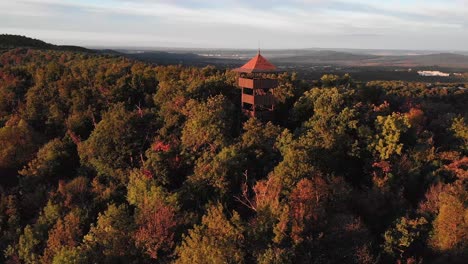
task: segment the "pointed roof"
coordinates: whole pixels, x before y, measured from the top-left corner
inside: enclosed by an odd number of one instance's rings
[[[233,70],[237,72],[250,73],[263,73],[278,72],[278,69],[271,63],[259,53],[258,54],[240,68],[235,69]]]

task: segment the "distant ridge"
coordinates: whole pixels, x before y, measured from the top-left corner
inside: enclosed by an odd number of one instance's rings
[[[280,57],[273,60],[281,62],[298,63],[313,63],[325,62],[348,61],[359,61],[373,59],[378,58],[378,56],[366,54],[356,54],[345,52],[341,52],[329,50],[324,50],[320,51],[303,51],[296,55],[292,56],[288,56]]]
[[[63,45],[55,45],[45,42],[41,40],[30,38],[25,36],[5,34],[0,34],[0,50],[4,49],[25,48],[29,48],[51,50],[69,51],[80,52],[85,52],[94,53],[96,51],[77,46]]]
[[[462,52],[453,53],[449,52],[440,53],[429,51],[414,51],[414,55],[409,51],[340,49],[336,50],[316,48],[318,49],[278,50],[266,50],[262,52],[272,63],[279,65],[310,65],[327,66],[331,65],[349,67],[404,67],[408,68],[419,67],[439,67],[452,69],[465,72],[468,68],[468,53]],[[0,52],[11,49],[26,48],[48,50],[80,52],[120,56],[151,63],[162,65],[183,64],[203,67],[210,64],[237,67],[243,62],[255,55],[256,50],[200,49],[176,48],[172,49],[166,48],[162,50],[133,49],[88,49],[83,47],[51,44],[40,40],[19,35],[0,34]]]
[[[396,66],[413,67],[436,66],[445,67],[468,68],[468,56],[460,54],[450,53],[440,53],[420,55],[391,55],[383,56],[364,54],[355,54],[346,52],[328,51],[310,51],[306,52],[302,52],[297,55],[277,57],[271,60],[278,63],[320,64],[327,63],[336,65],[357,66]]]

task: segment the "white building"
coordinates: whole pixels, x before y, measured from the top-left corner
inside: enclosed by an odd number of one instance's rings
[[[418,74],[421,76],[435,76],[444,77],[448,77],[451,75],[448,73],[446,73],[438,71],[418,71]]]

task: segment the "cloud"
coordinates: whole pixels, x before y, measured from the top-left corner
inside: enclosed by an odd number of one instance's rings
[[[150,0],[83,0],[79,1],[63,0],[0,0],[0,30],[37,32],[55,40],[85,43],[90,45],[104,44],[111,39],[113,43],[136,45],[149,45],[153,43],[181,43],[185,45],[198,46],[205,45],[227,47],[255,46],[259,39],[265,40],[272,47],[309,47],[315,45],[352,45],[357,46],[378,45],[384,48],[395,42],[394,38],[412,41],[409,45],[413,47],[426,45],[431,38],[445,37],[467,41],[468,10],[463,0],[444,1],[440,0],[423,1],[417,0],[404,1],[393,0],[385,1],[363,0],[293,0],[289,1],[269,0],[248,1],[220,0],[216,1]],[[366,43],[358,43],[358,36],[366,36]],[[371,37],[377,39],[372,43],[368,42]],[[463,48],[461,43],[457,44],[445,44],[456,45]]]

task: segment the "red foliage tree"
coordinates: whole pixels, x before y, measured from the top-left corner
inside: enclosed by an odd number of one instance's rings
[[[329,193],[327,183],[320,177],[315,177],[313,180],[303,179],[298,183],[296,188],[292,192],[290,198],[290,217],[292,222],[291,233],[291,237],[296,244],[302,242],[306,235],[315,225],[319,219],[324,213],[324,203]]]
[[[47,243],[47,247],[41,260],[44,263],[51,263],[54,256],[57,253],[63,248],[71,248],[76,247],[79,243],[81,239],[82,235],[82,231],[80,225],[80,217],[70,212],[63,220],[59,219],[53,229],[49,233],[49,237]]]
[[[144,249],[149,256],[154,259],[158,259],[158,252],[163,251],[168,251],[172,248],[174,244],[173,240],[174,234],[173,230],[176,225],[175,211],[171,206],[159,203],[154,207],[144,206],[139,214],[139,218],[138,221],[139,227],[134,236],[135,240],[137,246]]]

